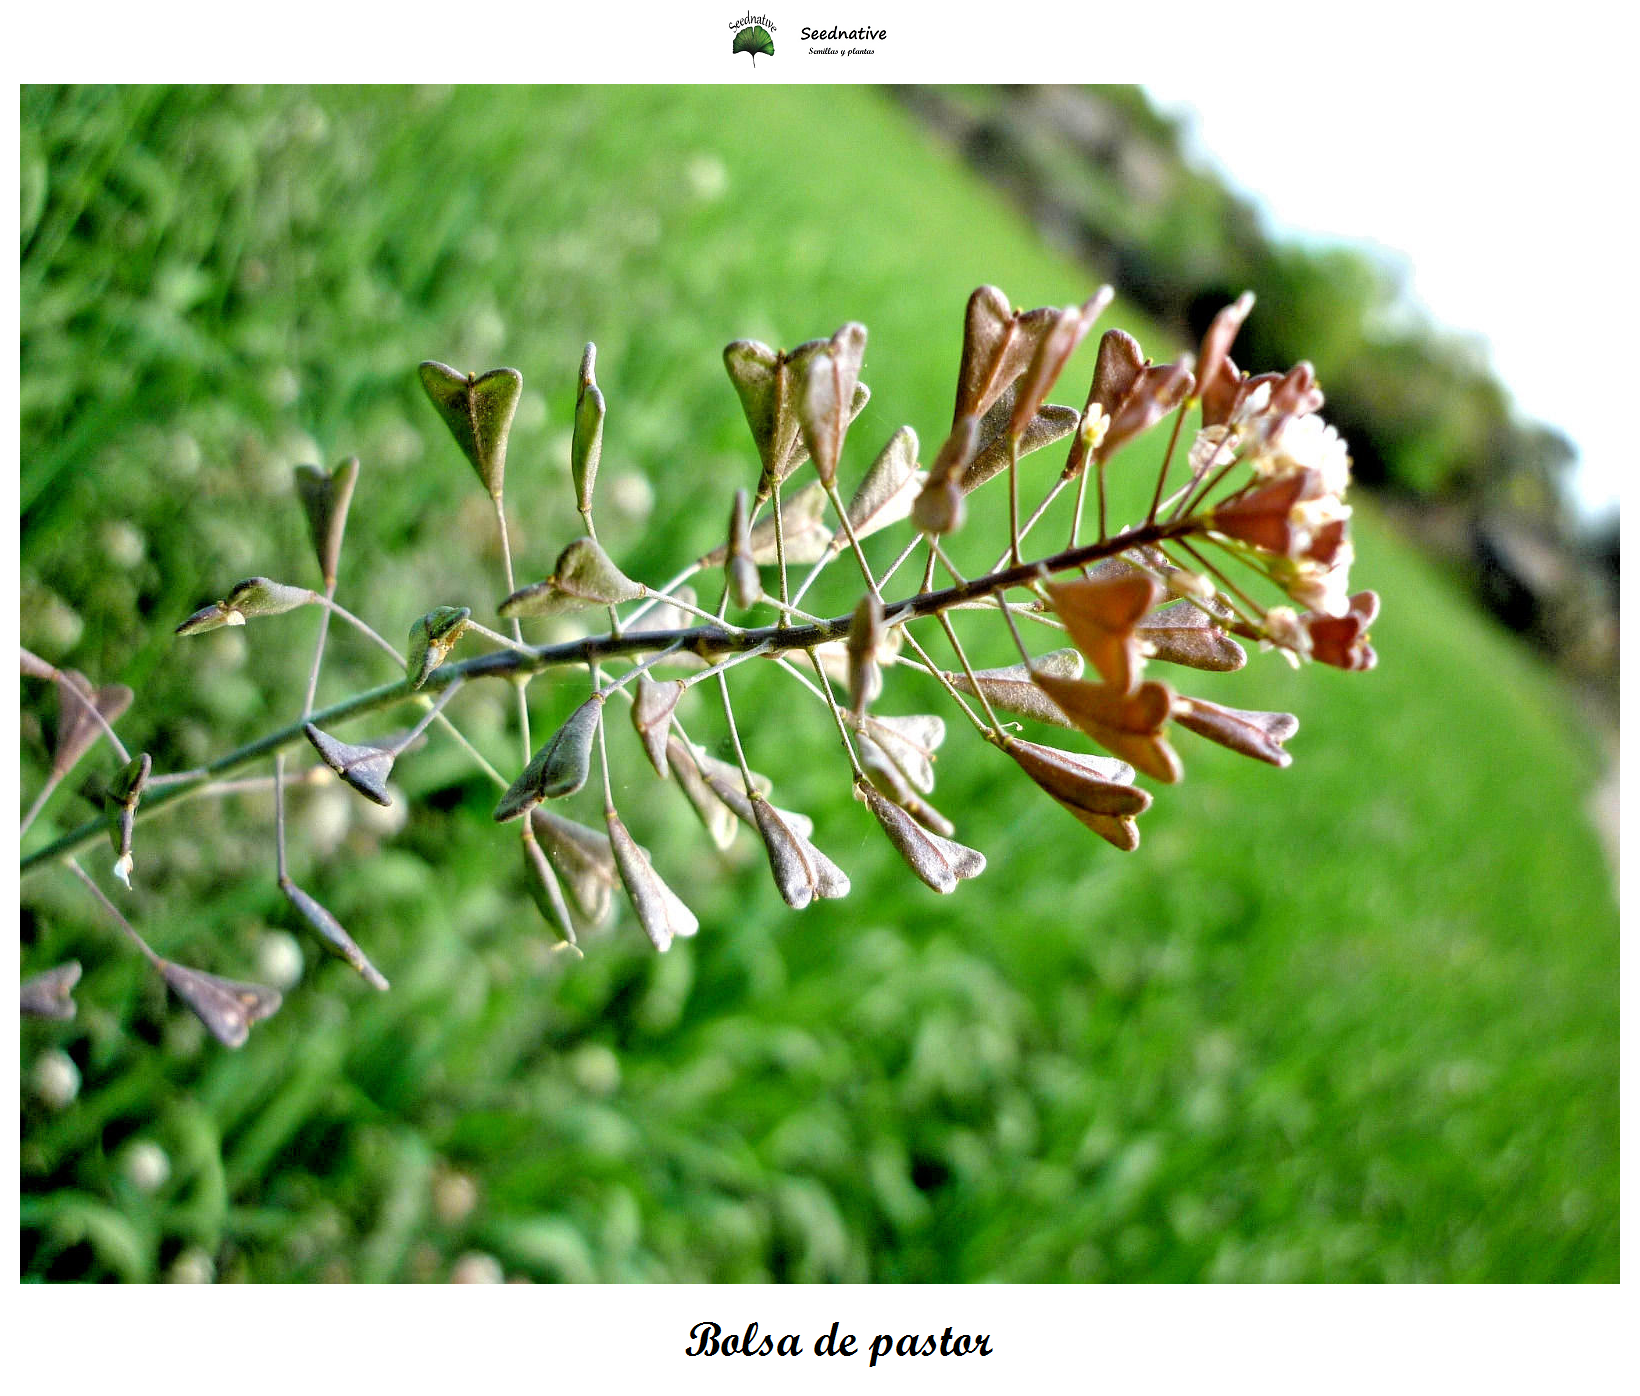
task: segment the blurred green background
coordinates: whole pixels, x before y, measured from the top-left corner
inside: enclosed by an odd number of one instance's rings
[[[620,726],[610,736],[620,809],[703,928],[658,957],[626,913],[576,960],[557,954],[525,889],[514,836],[489,821],[495,791],[445,738],[400,761],[389,812],[332,787],[292,795],[292,874],[340,917],[395,986],[377,996],[301,934],[274,884],[270,800],[247,796],[190,803],[139,826],[129,915],[162,954],[238,979],[288,973],[293,934],[306,962],[283,1007],[237,1054],[218,1048],[121,941],[70,875],[49,869],[22,884],[22,972],[81,959],[76,1021],[22,1024],[21,1268],[28,1279],[408,1280],[491,1275],[542,1280],[1615,1280],[1618,1266],[1618,1003],[1615,883],[1588,813],[1602,754],[1585,712],[1536,655],[1475,611],[1444,565],[1416,556],[1360,499],[1357,580],[1385,596],[1375,672],[1293,671],[1266,655],[1235,676],[1181,676],[1187,692],[1301,715],[1293,768],[1278,773],[1181,734],[1186,782],[1160,795],[1132,857],[1098,842],[954,719],[934,797],[991,866],[946,899],[916,884],[855,802],[825,714],[758,680],[736,699],[750,755],[854,881],[850,898],[788,913],[750,836],[720,856]],[[421,358],[525,373],[506,477],[520,581],[541,577],[576,529],[567,460],[576,363],[590,338],[608,403],[599,532],[629,572],[656,583],[721,538],[732,489],[755,480],[755,454],[718,355],[737,336],[786,345],[863,320],[872,398],[844,453],[850,480],[903,421],[933,449],[949,416],[965,296],[990,281],[1025,306],[1085,298],[1095,282],[893,102],[869,89],[603,89],[23,90],[21,155],[21,642],[45,658],[138,691],[120,732],[163,771],[198,763],[297,713],[317,616],[305,611],[178,643],[174,624],[248,574],[315,584],[290,468],[361,457],[338,598],[396,640],[433,604],[471,604],[483,619],[503,592],[488,502],[413,379]],[[471,687],[451,711],[504,772],[518,768],[506,691]],[[333,630],[320,703],[393,677],[380,654]],[[54,705],[46,686],[24,681],[22,800],[42,781]],[[531,688],[538,735],[585,695],[569,677]],[[81,824],[92,808],[65,787],[24,847]],[[894,675],[881,711],[929,711],[937,694]],[[684,711],[696,738],[719,739],[722,714],[695,692]],[[1176,349],[1121,303],[1110,315],[1161,358]],[[1085,345],[1056,398],[1080,402],[1092,355]],[[843,577],[815,609],[844,610],[855,598]],[[598,822],[590,791],[568,812]],[[105,844],[85,864],[107,883]]]

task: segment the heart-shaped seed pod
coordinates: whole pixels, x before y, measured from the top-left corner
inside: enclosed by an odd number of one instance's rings
[[[220,1043],[230,1048],[239,1048],[247,1039],[250,1026],[276,1012],[282,1002],[281,995],[272,988],[223,978],[162,959],[157,963],[162,977]]]
[[[655,871],[646,851],[635,842],[613,809],[607,809],[606,816],[611,850],[624,888],[644,930],[657,950],[664,952],[677,936],[693,936],[698,930],[698,920]]]
[[[328,591],[334,588],[350,502],[361,465],[356,457],[349,457],[328,474],[316,465],[306,464],[295,467],[295,481],[298,498],[305,513],[324,584]]]
[[[376,804],[386,807],[392,804],[385,785],[397,756],[394,751],[382,747],[344,743],[324,732],[313,724],[304,724],[304,734],[326,765],[351,787]]]
[[[508,437],[522,389],[522,374],[511,368],[493,369],[475,377],[430,359],[419,366],[419,377],[424,389],[493,500],[502,499]]]
[[[978,876],[986,867],[984,855],[976,850],[930,832],[907,812],[878,793],[869,782],[857,780],[854,785],[855,796],[866,804],[906,863],[925,884],[938,893],[947,894],[954,891],[958,881]]]
[[[647,594],[646,589],[625,576],[596,541],[582,537],[562,550],[551,577],[512,593],[499,606],[498,613],[504,618],[556,615],[598,605],[613,605],[640,599]]]

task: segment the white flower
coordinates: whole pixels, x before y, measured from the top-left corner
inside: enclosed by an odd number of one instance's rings
[[[1268,440],[1252,454],[1251,463],[1259,477],[1272,478],[1283,476],[1300,469],[1311,469],[1319,472],[1325,494],[1343,496],[1350,482],[1350,461],[1346,441],[1317,415],[1310,414],[1288,420],[1273,440]]]
[[[1267,612],[1265,618],[1265,630],[1269,642],[1279,646],[1296,668],[1299,655],[1307,655],[1309,650],[1309,637],[1297,613],[1293,608],[1285,606],[1272,606]]]
[[[1315,612],[1335,618],[1342,618],[1350,612],[1350,570],[1354,557],[1353,545],[1346,539],[1340,544],[1331,564],[1325,567],[1311,560],[1302,560],[1293,565],[1292,576],[1284,581],[1284,589],[1291,598]]]
[[[1209,426],[1198,432],[1188,454],[1188,464],[1193,475],[1200,476],[1211,467],[1224,465],[1231,460],[1241,441],[1242,433],[1232,426]]]
[[[1079,433],[1082,446],[1087,451],[1096,450],[1105,438],[1111,423],[1111,417],[1105,413],[1098,403],[1090,403],[1079,425]]]
[[[1181,569],[1175,569],[1166,573],[1164,580],[1167,590],[1174,596],[1202,601],[1211,601],[1217,594],[1215,584],[1207,577],[1202,574]]]
[[[1316,536],[1326,525],[1347,520],[1352,512],[1350,506],[1344,505],[1335,493],[1328,493],[1316,498],[1297,501],[1289,512],[1289,519],[1294,529],[1293,550],[1296,555],[1308,552],[1316,540]]]

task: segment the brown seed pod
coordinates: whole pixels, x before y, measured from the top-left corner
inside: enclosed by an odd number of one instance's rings
[[[529,824],[537,841],[562,881],[572,910],[584,928],[596,926],[606,920],[611,910],[613,889],[618,881],[618,873],[607,835],[542,807],[530,810]]]
[[[1167,685],[1153,680],[1141,684],[1130,694],[1124,694],[1110,686],[1038,674],[1033,678],[1053,702],[1075,721],[1080,730],[1124,761],[1163,783],[1176,783],[1183,769],[1162,732],[1172,712],[1173,692]]]
[[[1007,469],[1010,456],[1010,438],[1006,429],[1012,416],[1015,389],[1009,388],[978,426],[973,457],[961,473],[960,490],[968,495]],[[1013,453],[1021,459],[1064,438],[1076,429],[1080,417],[1073,409],[1052,404],[1042,406],[1025,426]]]
[[[1024,664],[974,671],[973,680],[964,672],[942,671],[942,677],[959,692],[974,696],[977,688],[994,708],[1047,724],[1074,730],[1076,725],[1033,681],[1033,671],[1065,678],[1080,678],[1085,668],[1083,656],[1075,649],[1065,648],[1036,657],[1029,667]]]
[[[1203,699],[1180,696],[1174,700],[1173,711],[1175,719],[1183,726],[1234,751],[1282,768],[1291,764],[1292,756],[1281,744],[1298,730],[1299,720],[1292,714],[1230,708]]]
[[[776,885],[787,905],[797,910],[805,909],[814,898],[828,899],[845,897],[851,888],[847,875],[789,822],[783,812],[776,810],[762,794],[754,792],[750,798],[755,823],[763,839]]]
[[[814,356],[831,345],[829,340],[811,340],[790,351],[776,351],[759,341],[733,341],[724,351],[724,362],[752,432],[763,468],[757,494],[758,503],[764,500],[810,456],[794,407],[799,386]],[[850,422],[860,412],[871,394],[864,384],[855,384],[848,412]]]
[[[1062,750],[1009,737],[997,743],[1044,790],[1086,826],[1123,851],[1134,851],[1140,842],[1135,817],[1150,807],[1151,796],[1130,784],[1134,771],[1124,763]]]
[[[930,832],[901,807],[885,798],[867,781],[855,780],[854,795],[867,805],[897,850],[918,877],[933,890],[943,894],[953,892],[959,881],[978,876],[986,867],[984,855],[976,850]]]
[[[1009,422],[1009,435],[1017,438],[1024,432],[1058,379],[1066,363],[1115,294],[1106,285],[1081,306],[1066,307],[1054,313],[1050,328],[1038,343],[1029,365],[1019,380],[1016,400]]]
[[[1133,636],[1151,656],[1162,661],[1209,672],[1234,672],[1245,666],[1247,658],[1244,648],[1216,624],[1213,618],[1194,601],[1182,600],[1157,610],[1138,623]]]
[[[552,575],[543,581],[519,589],[503,600],[497,608],[503,619],[561,614],[597,605],[612,605],[638,600],[647,594],[646,589],[625,576],[596,541],[583,537],[569,544],[559,556]]]
[[[606,809],[606,816],[611,850],[624,888],[644,930],[658,951],[666,951],[676,936],[693,936],[699,928],[696,917],[655,872],[647,852],[634,841],[613,809]]]
[[[77,1007],[72,997],[72,990],[81,977],[82,970],[79,961],[70,961],[23,980],[20,986],[20,1012],[25,1015],[63,1021],[74,1019]]]
[[[158,962],[160,973],[172,990],[181,998],[219,1042],[230,1048],[238,1048],[245,1042],[251,1025],[272,1015],[282,1003],[281,995],[273,988],[222,978],[163,959]]]
[[[1066,583],[1047,583],[1046,588],[1053,610],[1065,624],[1075,644],[1113,688],[1122,693],[1132,692],[1144,659],[1134,628],[1166,593],[1152,578],[1141,572],[1135,571],[1110,579],[1085,578]]]
[[[879,658],[886,634],[882,604],[876,593],[868,591],[857,605],[851,620],[846,642],[848,687],[851,699],[851,710],[856,717],[861,717],[882,692],[883,682]]]
[[[491,815],[496,822],[502,823],[518,817],[543,799],[554,799],[577,793],[584,785],[590,772],[592,746],[601,717],[604,696],[595,694],[576,709],[549,741],[540,749],[501,798]]]
[[[1029,367],[1042,341],[1050,333],[1059,312],[1049,306],[1027,312],[1015,311],[1001,289],[988,285],[974,290],[966,306],[963,345],[953,422],[968,416],[983,417],[995,402]]]
[[[940,449],[921,492],[913,503],[911,519],[922,533],[939,536],[956,532],[966,519],[963,486],[966,470],[975,453],[978,437],[979,419],[971,415],[960,417]]]
[[[719,794],[702,770],[703,754],[690,749],[675,735],[668,739],[668,764],[682,790],[716,846],[721,850],[730,847],[737,827],[737,812]]]
[[[534,836],[533,821],[526,819],[521,824],[521,845],[525,863],[526,885],[543,918],[563,942],[573,946],[577,943],[573,920],[561,886],[549,860]]]
[[[684,685],[678,681],[658,682],[645,673],[639,676],[631,712],[632,722],[657,773],[664,779],[669,773],[667,750],[672,718],[684,691]]]
[[[65,776],[111,724],[128,709],[133,699],[132,690],[124,685],[114,684],[94,688],[86,676],[76,671],[58,671],[57,691],[58,715],[52,761],[52,777],[58,780]]]
[[[845,509],[856,539],[863,539],[908,517],[928,474],[917,467],[918,437],[911,427],[903,426],[895,432],[866,473]],[[839,526],[826,549],[827,556],[835,556],[848,546],[847,531]]]
[[[376,804],[386,807],[392,803],[385,787],[396,757],[396,753],[382,747],[344,743],[326,733],[310,722],[304,725],[304,734],[326,765],[351,787]]]
[[[836,331],[829,342],[812,356],[797,381],[796,409],[803,440],[823,483],[834,484],[843,441],[853,416],[852,405],[867,337],[866,327],[852,321]]]
[[[735,492],[730,524],[729,542],[725,561],[726,575],[731,600],[738,609],[748,609],[758,601],[762,592],[761,578],[753,555],[749,537],[748,514],[748,494],[743,488]]]

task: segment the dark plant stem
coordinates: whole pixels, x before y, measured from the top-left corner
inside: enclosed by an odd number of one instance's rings
[[[411,691],[408,678],[379,686],[312,713],[307,720],[322,728],[399,703],[439,692],[459,679],[521,676],[571,664],[593,666],[603,660],[671,648],[693,653],[713,664],[730,655],[756,649],[772,654],[802,651],[848,636],[851,613],[818,622],[731,630],[713,623],[685,629],[589,636],[552,645],[495,651],[435,669],[419,693]],[[1189,517],[1175,521],[1150,522],[1100,541],[998,571],[938,590],[884,603],[884,625],[892,627],[1031,584],[1045,576],[1089,565],[1129,551],[1187,537],[1202,530],[1199,519]],[[216,778],[275,754],[304,737],[302,720],[270,732],[199,769],[190,779],[169,784],[141,802],[139,821]],[[105,835],[110,821],[106,815],[89,821],[20,860],[19,876],[26,876]]]

